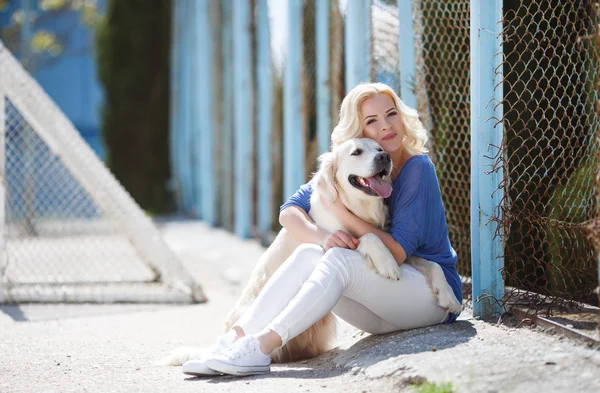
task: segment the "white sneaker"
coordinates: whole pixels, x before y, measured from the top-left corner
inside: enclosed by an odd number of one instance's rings
[[[271,356],[263,353],[260,349],[260,345],[258,339],[254,336],[247,336],[238,340],[221,353],[208,358],[205,362],[205,365],[214,370],[223,373],[242,376],[245,375],[262,374],[270,372]]]
[[[218,372],[206,366],[205,361],[215,355],[219,354],[231,344],[236,336],[234,331],[230,330],[227,334],[220,336],[216,344],[211,349],[208,354],[186,362],[182,366],[182,370],[184,374],[198,376],[207,376],[222,375],[222,372]]]

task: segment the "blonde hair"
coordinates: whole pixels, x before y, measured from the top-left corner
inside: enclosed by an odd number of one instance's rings
[[[361,83],[352,89],[345,97],[342,102],[339,117],[339,121],[331,135],[331,143],[332,147],[336,147],[348,140],[353,138],[360,137],[364,130],[364,126],[361,118],[360,107],[365,100],[371,97],[381,94],[386,94],[391,98],[403,121],[405,138],[403,147],[413,154],[420,154],[427,153],[426,145],[428,138],[427,133],[419,118],[418,112],[414,109],[406,105],[398,96],[391,87],[382,83]]]

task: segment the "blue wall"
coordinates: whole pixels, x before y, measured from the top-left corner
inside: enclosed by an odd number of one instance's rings
[[[67,12],[56,18],[47,19],[44,23],[33,25],[33,31],[43,29],[51,31],[58,31],[66,33],[64,41],[67,43],[63,54],[46,62],[34,71],[34,76],[48,94],[57,104],[74,124],[84,138],[102,160],[105,156],[104,148],[100,132],[101,118],[101,110],[103,102],[103,92],[97,77],[96,62],[94,52],[94,38],[93,31],[79,23],[80,15],[76,12]],[[18,2],[14,2],[0,13],[0,26],[6,27],[15,10]],[[99,12],[104,12],[105,0],[98,0],[97,4]],[[34,6],[38,1],[32,1]]]

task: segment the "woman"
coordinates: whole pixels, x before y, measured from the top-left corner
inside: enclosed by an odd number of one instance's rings
[[[461,281],[456,270],[456,254],[449,242],[444,210],[437,178],[432,163],[426,154],[427,136],[416,111],[406,106],[389,86],[380,83],[358,84],[342,101],[339,121],[330,138],[334,147],[353,137],[366,137],[377,141],[392,157],[394,169],[392,173],[393,191],[388,201],[391,224],[388,233],[376,228],[350,213],[339,199],[329,207],[352,236],[342,232],[328,233],[314,224],[307,213],[310,209],[311,183],[306,184],[281,207],[280,222],[285,229],[303,243],[269,280],[253,304],[227,335],[220,338],[213,355],[185,363],[183,369],[184,373],[199,375],[226,373],[238,376],[270,372],[270,353],[306,329],[331,311],[355,327],[373,334],[377,334],[453,322],[458,315],[449,314],[439,306],[423,275],[404,261],[414,255],[440,264],[457,299],[462,303]],[[356,248],[359,238],[369,232],[378,235],[391,252],[401,269],[401,279],[397,281],[384,278],[367,268]]]

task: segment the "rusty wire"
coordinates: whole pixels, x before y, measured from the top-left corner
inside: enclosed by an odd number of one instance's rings
[[[597,285],[597,254],[592,239],[598,239],[598,228],[590,224],[598,221],[598,118],[594,105],[597,96],[598,62],[598,46],[588,37],[595,37],[598,15],[588,2],[579,1],[559,2],[547,0],[529,0],[521,2],[507,1],[504,6],[503,35],[503,63],[497,71],[503,73],[503,111],[504,140],[495,164],[503,170],[504,178],[500,186],[504,195],[495,218],[501,224],[499,234],[503,240],[505,266],[502,273],[508,288],[503,300],[504,307],[518,305],[547,314],[575,306],[580,302],[594,304],[593,290]]]

